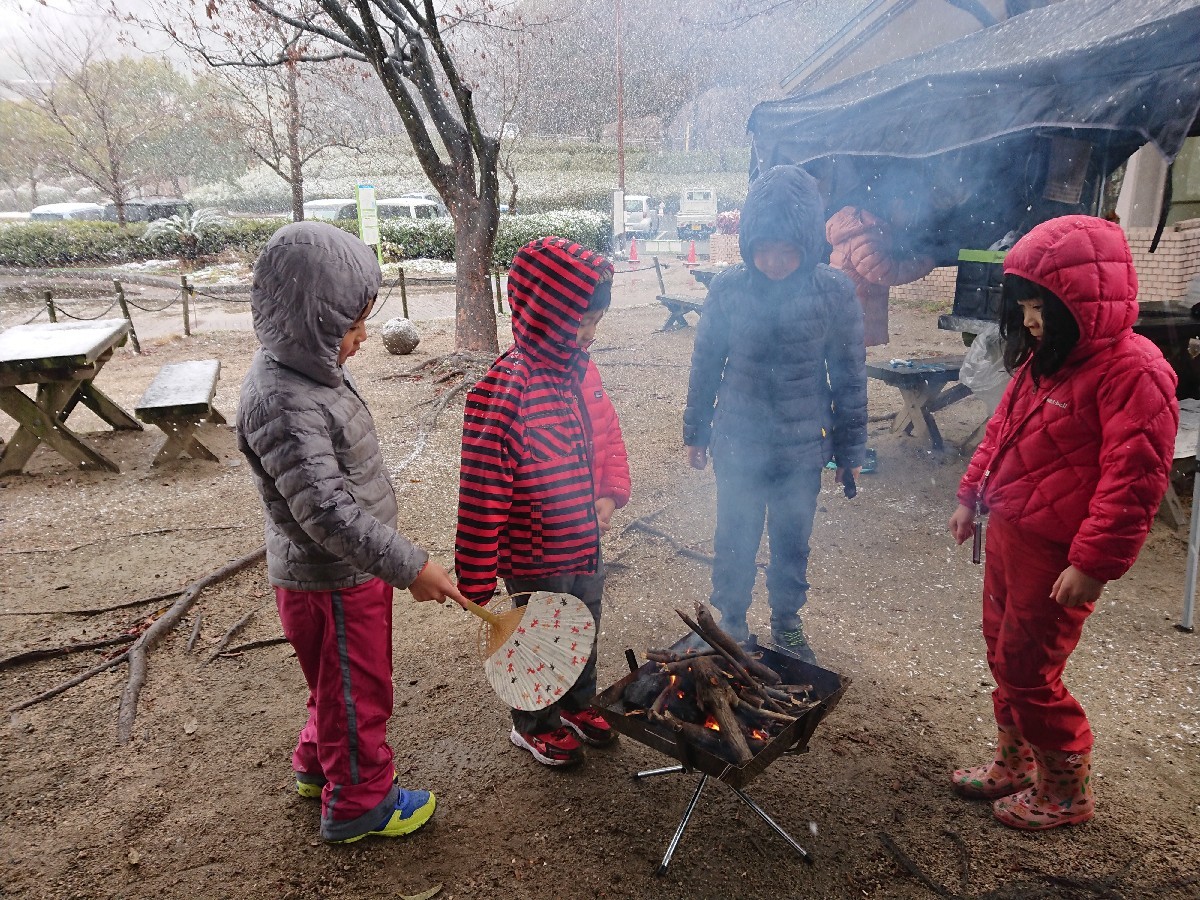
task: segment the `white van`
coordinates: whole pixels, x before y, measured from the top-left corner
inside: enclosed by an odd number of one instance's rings
[[[625,233],[638,238],[653,238],[658,234],[659,222],[657,211],[657,205],[653,204],[649,196],[641,195],[624,195],[624,229]]]
[[[355,199],[319,199],[303,203],[304,219],[309,220],[333,221],[343,219],[357,219],[357,205]]]
[[[101,220],[104,209],[103,205],[94,203],[55,203],[42,205],[31,210],[28,218],[32,221],[89,220]]]
[[[377,200],[378,219],[393,219],[397,218],[418,219],[432,219],[448,217],[448,212],[443,204],[423,197],[406,197]]]

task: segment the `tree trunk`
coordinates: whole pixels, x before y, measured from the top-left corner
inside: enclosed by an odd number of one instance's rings
[[[498,353],[497,322],[490,282],[490,265],[497,227],[497,210],[485,211],[486,203],[480,205],[461,221],[455,220],[456,307],[455,350]]]
[[[37,177],[31,175],[29,180],[31,192],[31,206],[34,207],[38,206],[38,181]]]
[[[304,218],[303,162],[301,155],[299,137],[301,126],[301,116],[298,89],[298,77],[295,64],[288,64],[286,68],[286,80],[288,97],[287,120],[287,130],[288,152],[293,222],[301,222]]]

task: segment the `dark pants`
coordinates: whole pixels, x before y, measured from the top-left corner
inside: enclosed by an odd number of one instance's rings
[[[377,578],[363,584],[332,591],[298,591],[275,587],[278,609],[284,634],[293,647],[309,688],[307,719],[292,757],[296,774],[312,781],[327,780],[322,792],[322,838],[337,841],[376,829],[396,802],[393,753],[387,741],[387,724],[393,708],[392,655],[392,587]]]
[[[517,731],[528,734],[546,733],[562,726],[559,709],[575,712],[586,708],[597,692],[596,666],[603,591],[605,576],[602,560],[596,573],[505,579],[505,589],[512,595],[543,591],[571,594],[584,602],[596,622],[596,638],[589,660],[577,682],[561,700],[544,709],[536,711],[511,710],[512,720]],[[528,600],[527,596],[515,596],[514,603],[522,607]]]
[[[1060,573],[1068,567],[1067,545],[1057,545],[1023,532],[1019,527],[992,515],[987,525],[982,626],[987,648],[987,659],[997,685],[992,695],[997,724],[1016,728],[1029,743],[1044,750],[1071,753],[1089,752],[1094,741],[1086,713],[1061,680],[1067,661],[1080,639],[1084,623],[1094,608],[1094,602],[1065,608],[1050,597],[1050,592]]]
[[[717,488],[717,522],[714,540],[715,559],[713,566],[711,604],[726,617],[743,620],[750,606],[757,573],[756,558],[765,522],[769,539],[770,560],[766,579],[772,619],[794,616],[806,602],[809,545],[821,482],[821,467],[784,468],[768,464],[756,464],[714,456]]]

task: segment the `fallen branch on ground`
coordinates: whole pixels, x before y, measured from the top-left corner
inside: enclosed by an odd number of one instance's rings
[[[186,648],[186,652],[191,653],[194,648],[199,636],[203,617],[201,613],[197,613],[189,639]]]
[[[639,530],[649,535],[661,538],[669,543],[678,555],[712,565],[715,557],[695,550],[685,545],[672,535],[643,521],[636,520],[627,526],[625,530]]]
[[[124,651],[119,655],[77,675],[43,693],[9,707],[9,711],[13,712],[24,709],[59,695],[88,679],[100,673],[116,666],[126,661],[129,656],[129,651]]]
[[[82,610],[52,610],[5,612],[0,612],[0,616],[64,615],[71,616],[88,616],[140,606],[155,602],[174,598],[183,593],[183,588],[165,593],[130,601],[126,601],[108,606]]]
[[[123,634],[117,636],[69,644],[55,647],[31,650],[15,654],[0,660],[0,670],[17,666],[24,663],[50,658],[64,656],[75,653],[133,642],[138,636],[131,634]]]
[[[153,529],[122,534],[111,535],[78,544],[61,547],[37,548],[24,548],[0,551],[0,555],[14,555],[38,553],[73,552],[86,547],[101,543],[141,536],[148,536],[186,531],[207,531],[234,530],[255,527],[260,523],[212,526],[189,526]]]
[[[282,636],[272,638],[255,640],[226,649],[220,655],[227,657],[235,656],[248,651],[288,643],[287,638]]]
[[[128,682],[122,694],[118,716],[118,742],[123,745],[129,742],[136,713],[138,698],[146,677],[148,652],[174,627],[195,602],[204,589],[223,580],[264,559],[266,554],[266,546],[262,545],[254,551],[230,563],[189,585],[168,611],[140,636],[128,652],[130,669]]]
[[[230,642],[250,621],[254,616],[260,607],[249,611],[226,631],[203,664],[207,665],[217,658],[223,652]]]

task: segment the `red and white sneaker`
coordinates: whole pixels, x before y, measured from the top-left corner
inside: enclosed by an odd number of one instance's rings
[[[582,760],[583,754],[582,748],[571,731],[564,727],[560,727],[552,731],[538,734],[528,734],[520,732],[514,727],[510,733],[510,740],[516,746],[530,752],[537,761],[548,766],[564,766],[576,763]]]
[[[593,708],[586,708],[577,712],[571,712],[560,710],[560,717],[566,726],[588,744],[599,746],[610,744],[615,741],[617,736],[603,716]]]

